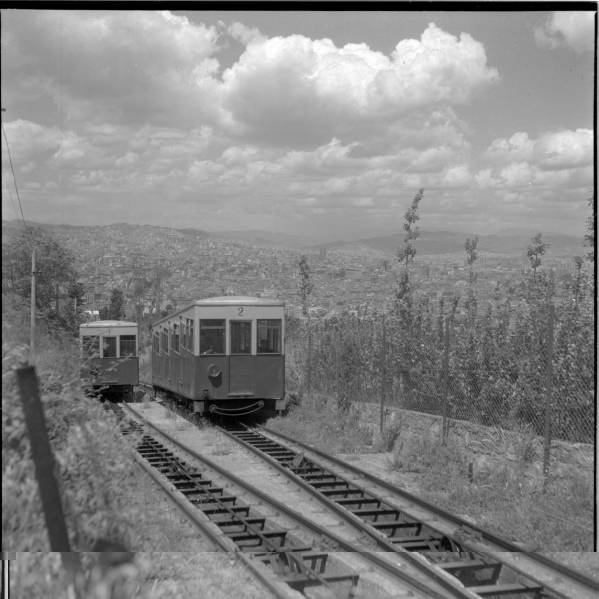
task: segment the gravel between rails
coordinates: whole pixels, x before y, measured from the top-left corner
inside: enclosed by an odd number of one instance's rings
[[[216,428],[209,426],[200,428],[161,405],[153,402],[129,405],[133,410],[186,446],[211,460],[263,492],[275,497],[303,515],[333,531],[339,536],[370,550],[366,539],[352,527],[331,512],[317,500],[306,495],[305,492],[258,457],[228,438]],[[366,566],[358,555],[339,552],[327,546],[328,539],[317,540],[317,547],[328,552],[330,557],[353,567],[360,575],[357,597],[373,598],[390,596],[397,597],[407,596],[420,597],[421,593],[381,574],[370,565]],[[231,494],[243,496],[245,503],[252,505],[265,516],[286,529],[294,536],[310,544],[314,541],[314,535],[269,506],[261,505],[258,498],[248,499],[247,492],[238,491],[231,483],[219,479],[219,475],[208,472],[207,476],[219,486],[225,486]],[[402,564],[402,568],[430,587],[434,585],[426,575],[403,563],[398,554],[389,554],[388,559]],[[187,462],[205,470],[206,466],[174,446],[170,446],[172,450]],[[160,442],[166,442],[156,433]],[[150,428],[147,433],[155,435]],[[438,591],[443,595],[439,586]]]

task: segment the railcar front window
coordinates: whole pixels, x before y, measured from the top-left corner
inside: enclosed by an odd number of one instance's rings
[[[82,346],[83,356],[87,358],[98,358],[100,355],[100,337],[95,335],[93,336],[82,336]]]
[[[136,335],[122,335],[120,338],[120,357],[136,357]]]
[[[257,322],[257,353],[261,354],[268,353],[281,353],[281,339],[282,321],[279,319],[259,319]]]
[[[153,352],[157,354],[159,353],[160,349],[160,340],[159,335],[158,333],[154,333],[153,338]]]
[[[117,337],[103,337],[103,345],[102,358],[117,358]]]
[[[230,321],[231,331],[231,354],[251,354],[251,322],[247,321]]]
[[[200,321],[200,354],[204,355],[215,354],[225,354],[225,319],[204,319]]]

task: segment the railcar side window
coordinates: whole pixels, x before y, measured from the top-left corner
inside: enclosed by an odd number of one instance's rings
[[[266,353],[281,353],[281,337],[282,321],[279,319],[257,319],[257,353],[261,354]]]
[[[103,345],[102,358],[117,358],[117,337],[103,337]]]
[[[200,354],[225,354],[225,319],[204,319],[200,321]]]
[[[96,335],[91,336],[82,336],[82,349],[84,357],[93,357],[97,358],[100,357],[100,337]]]
[[[167,354],[169,353],[168,342],[168,329],[164,328],[163,330],[162,328],[161,348],[163,353]]]
[[[156,332],[153,335],[153,352],[157,354],[159,353],[160,349],[160,339],[159,334],[160,333]]]
[[[174,323],[173,328],[173,341],[172,348],[174,352],[179,353],[180,350],[179,345],[179,325]]]
[[[188,348],[193,354],[194,350],[194,323],[193,319],[188,319]]]
[[[251,321],[230,321],[231,331],[231,354],[251,354]]]
[[[191,352],[193,353],[193,321],[189,318],[185,318],[185,336],[187,340],[185,343],[185,347]]]
[[[120,335],[120,357],[135,357],[137,352],[136,351],[136,335]]]

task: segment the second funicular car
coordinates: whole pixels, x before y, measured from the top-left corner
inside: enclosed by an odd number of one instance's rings
[[[82,361],[81,370],[81,376],[88,389],[104,398],[118,401],[122,400],[129,401],[133,400],[133,387],[139,384],[138,340],[138,323],[113,320],[105,320],[85,323],[80,326],[81,357]]]
[[[285,409],[284,303],[278,299],[242,296],[225,296],[197,300],[184,308],[155,322],[152,327],[152,383],[154,388],[180,400],[196,413],[203,415],[212,414],[236,416],[252,413],[269,413]]]

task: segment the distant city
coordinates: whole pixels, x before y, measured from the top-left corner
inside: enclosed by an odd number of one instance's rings
[[[116,224],[101,226],[38,225],[48,230],[75,255],[77,268],[86,291],[86,310],[93,312],[108,304],[112,288],[122,289],[127,301],[127,317],[137,317],[159,314],[166,309],[180,307],[197,298],[224,295],[249,295],[278,297],[286,302],[289,314],[301,317],[301,299],[299,293],[299,257],[306,254],[315,288],[310,299],[311,315],[317,318],[326,318],[345,311],[360,313],[385,309],[392,300],[399,268],[395,254],[403,242],[403,234],[354,241],[302,246],[302,237],[258,231],[213,233],[192,229],[175,229],[145,225]],[[465,266],[464,244],[469,235],[446,232],[422,232],[415,243],[417,254],[412,268],[418,292],[435,298],[450,292],[464,295],[469,272]],[[528,236],[524,233],[480,236],[477,265],[479,297],[491,298],[498,285],[509,285],[516,275],[527,268],[526,249],[535,230]],[[584,255],[583,239],[564,235],[549,234],[543,238],[551,245],[544,264],[564,273],[572,272],[574,255]],[[3,221],[3,245],[23,225],[17,221]]]

